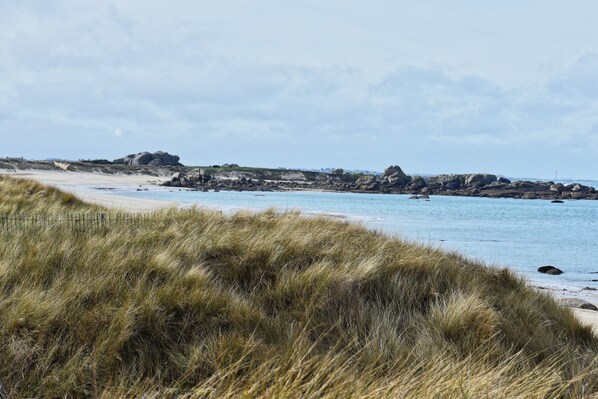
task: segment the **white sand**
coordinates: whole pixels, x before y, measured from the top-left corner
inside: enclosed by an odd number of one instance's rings
[[[595,334],[598,335],[598,312],[596,311],[581,309],[573,309],[574,313],[580,321],[584,324],[592,327]]]
[[[14,172],[0,169],[0,173],[9,175],[13,177],[32,179],[44,184],[55,186],[63,190],[74,194],[85,201],[115,209],[136,212],[142,212],[171,207],[178,207],[180,203],[173,201],[163,201],[150,199],[132,198],[115,194],[108,194],[98,189],[106,189],[122,190],[131,189],[157,189],[154,183],[163,181],[166,179],[148,175],[131,175],[51,171],[31,170]]]

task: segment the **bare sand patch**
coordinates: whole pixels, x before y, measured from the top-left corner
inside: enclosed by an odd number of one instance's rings
[[[596,311],[581,309],[572,309],[577,318],[584,324],[592,327],[595,334],[598,335],[598,312]]]
[[[127,175],[123,174],[109,174],[78,172],[70,172],[31,170],[14,172],[0,170],[0,173],[6,174],[16,178],[23,178],[35,180],[43,184],[55,186],[63,190],[74,194],[84,201],[116,209],[134,212],[144,212],[171,207],[179,207],[179,203],[175,201],[165,201],[150,199],[132,198],[120,195],[103,193],[98,189],[131,189],[135,188],[144,189],[156,188],[155,184],[166,180],[155,176],[136,174]]]

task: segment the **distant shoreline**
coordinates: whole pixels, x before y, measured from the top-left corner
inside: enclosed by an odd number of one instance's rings
[[[426,177],[408,176],[397,166],[391,166],[380,175],[371,175],[345,172],[340,169],[330,172],[244,167],[233,165],[197,167],[175,166],[135,166],[84,162],[30,161],[12,158],[4,159],[0,158],[0,169],[9,173],[54,172],[62,173],[67,172],[109,175],[137,176],[152,181],[148,184],[205,191],[254,191],[258,192],[279,191],[317,191],[386,194],[405,194],[424,199],[429,195],[478,197],[485,198],[539,199],[555,201],[572,200],[598,200],[598,191],[593,187],[577,183],[565,184],[548,181],[514,181],[491,174],[448,174]]]

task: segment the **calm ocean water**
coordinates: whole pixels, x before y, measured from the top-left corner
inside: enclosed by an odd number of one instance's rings
[[[590,281],[598,277],[598,257],[598,201],[567,201],[563,204],[555,204],[542,200],[523,200],[433,196],[431,201],[411,200],[405,195],[394,195],[306,192],[278,192],[268,193],[238,192],[140,191],[124,191],[115,194],[144,198],[160,199],[217,208],[229,211],[244,209],[259,210],[274,207],[282,210],[298,209],[311,214],[337,214],[359,220],[367,226],[397,236],[458,252],[493,265],[511,267],[539,283],[563,284],[578,287],[598,287],[598,283]],[[546,276],[535,271],[540,265],[555,265],[566,272],[560,276]]]

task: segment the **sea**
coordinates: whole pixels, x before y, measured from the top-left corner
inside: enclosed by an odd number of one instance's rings
[[[492,266],[511,268],[538,285],[568,286],[579,289],[598,287],[598,200],[567,200],[561,205],[545,200],[534,200],[433,196],[429,201],[409,199],[408,195],[371,194],[304,191],[290,192],[206,192],[166,189],[153,189],[148,191],[118,190],[113,193],[132,197],[176,201],[185,206],[205,207],[230,212],[245,210],[257,211],[272,208],[282,211],[299,210],[309,215],[326,215],[352,221],[389,235],[459,253]],[[538,266],[553,265],[565,272],[559,276],[549,276],[537,272]]]

